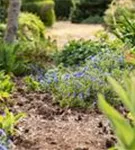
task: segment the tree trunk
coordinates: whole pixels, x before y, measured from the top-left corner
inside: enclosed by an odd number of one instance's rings
[[[18,17],[20,12],[21,4],[21,0],[9,0],[8,16],[7,27],[4,39],[7,43],[13,43],[15,39],[18,27]]]

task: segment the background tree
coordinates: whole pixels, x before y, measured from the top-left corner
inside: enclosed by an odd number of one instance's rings
[[[20,12],[21,4],[21,0],[10,0],[9,3],[8,11],[8,15],[7,26],[4,39],[6,42],[10,43],[14,42],[16,35],[18,27],[18,17]]]

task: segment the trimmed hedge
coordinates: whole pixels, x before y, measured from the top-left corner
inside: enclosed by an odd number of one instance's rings
[[[52,26],[54,23],[56,19],[54,9],[54,5],[55,5],[53,1],[51,0],[33,0],[33,2],[28,2],[30,1],[26,2],[28,1],[26,0],[23,2],[22,9],[24,11],[26,11],[31,12],[38,15],[44,23],[44,24],[48,26]]]
[[[22,40],[28,40],[33,41],[31,40],[37,39],[37,40],[43,37],[44,37],[44,33],[45,27],[43,23],[38,16],[35,15],[31,13],[21,13],[19,17],[19,23],[18,38]]]

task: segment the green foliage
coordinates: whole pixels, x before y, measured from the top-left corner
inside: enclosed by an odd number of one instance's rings
[[[42,67],[45,67],[46,66],[46,62],[51,61],[52,61],[52,55],[56,50],[57,49],[56,42],[51,40],[50,38],[46,39],[40,39],[39,41],[35,40],[31,41],[32,42],[28,41],[22,42],[19,43],[20,47],[19,55],[22,56],[22,57],[26,62],[30,64],[33,63],[31,64],[36,64]]]
[[[32,77],[28,76],[24,78],[25,83],[28,90],[31,91],[41,91],[41,86],[39,82],[35,81]]]
[[[22,10],[25,11],[33,13],[38,15],[45,25],[50,26],[52,26],[54,24],[55,20],[54,4],[54,1],[53,0],[49,0],[45,1],[47,0],[43,0],[41,1],[25,2],[23,3]]]
[[[0,70],[4,70],[7,73],[14,73],[15,75],[19,75],[23,74],[26,70],[26,66],[24,60],[23,61],[21,56],[19,56],[18,51],[19,48],[17,44],[7,44],[3,42],[0,42]]]
[[[108,49],[108,45],[105,42],[101,41],[93,41],[89,40],[87,41],[80,39],[82,40],[74,41],[76,40],[71,41],[66,45],[65,46],[62,51],[61,51],[54,55],[56,56],[54,58],[57,64],[63,63],[66,66],[76,65],[77,64],[84,63],[85,59],[89,56],[93,56],[102,51],[103,50]]]
[[[123,1],[123,4],[122,1],[115,1],[117,0],[113,1],[109,8],[106,12],[105,19],[105,21],[111,32],[114,34],[124,42],[129,43],[135,45],[135,13],[134,9],[135,5],[134,1],[128,0],[130,1]]]
[[[6,28],[6,24],[1,23],[0,26],[0,40],[2,40],[3,39]]]
[[[41,18],[43,21],[44,23],[45,21],[45,25],[50,26],[52,26],[55,22],[56,20],[55,11],[53,9],[47,10],[49,11],[42,10],[42,14],[43,14],[41,17]]]
[[[7,10],[6,12],[8,1],[9,0],[0,0],[0,22],[5,22],[5,21],[7,14]]]
[[[97,15],[101,17],[103,16],[104,12],[106,9],[111,0],[105,1],[107,0],[90,0],[92,1],[88,0],[79,0],[78,3],[76,3],[74,8],[72,9],[71,16],[71,21],[75,23],[80,23],[82,22],[91,16],[93,16]]]
[[[21,119],[26,116],[22,113],[18,113],[20,114],[15,115],[6,108],[4,112],[4,115],[0,115],[0,128],[4,130],[8,135],[13,135],[14,134],[16,130],[15,129],[15,125],[17,125],[17,124],[20,120]]]
[[[81,22],[85,24],[90,24],[94,23],[95,24],[99,24],[104,22],[103,17],[98,15],[93,15],[95,16],[91,16]]]
[[[19,40],[24,40],[28,41],[27,40],[31,41],[37,39],[35,40],[40,40],[40,38],[44,37],[45,27],[43,23],[38,16],[35,15],[31,13],[21,13],[19,17],[19,22],[18,37]]]
[[[38,16],[35,15],[31,13],[20,13],[19,20],[19,26],[17,35],[17,39],[20,40],[26,41],[41,40],[39,39],[44,38],[45,28],[44,24],[43,23]],[[6,28],[6,24],[0,24],[0,37],[1,39],[5,36],[4,35]]]
[[[99,95],[99,106],[101,110],[105,113],[110,120],[112,124],[114,131],[118,139],[118,144],[116,147],[117,149],[126,150],[131,149],[135,149],[135,145],[134,141],[135,137],[135,124],[133,124],[131,125],[127,119],[126,119],[117,111],[107,103],[102,95]],[[124,88],[115,80],[111,78],[109,78],[109,82],[110,82],[114,90],[118,95],[120,98],[122,102],[131,114],[134,121],[135,119],[135,99],[134,101],[135,95],[135,78],[133,74],[130,78],[125,79],[124,84]]]
[[[91,106],[92,103],[96,102],[97,96],[96,96],[98,92],[104,93],[105,95],[108,99],[108,101],[115,105],[119,104],[118,103],[116,94],[114,94],[111,90],[111,88],[107,81],[107,76],[112,76],[116,79],[118,79],[120,83],[121,82],[120,77],[129,70],[130,70],[129,66],[126,63],[122,51],[117,51],[112,49],[106,48],[104,49],[93,56],[88,57],[87,60],[84,60],[84,64],[80,66],[76,66],[72,68],[64,68],[60,66],[56,69],[52,70],[50,70],[44,75],[38,79],[44,88],[52,92],[53,95],[55,100],[63,107],[67,106],[68,107],[87,107]]]
[[[73,0],[55,0],[55,10],[57,18],[61,20],[62,19],[69,19],[69,14],[70,16],[71,9],[73,6]]]
[[[9,75],[5,75],[5,74],[2,70],[0,73],[0,100],[3,101],[4,101],[4,98],[8,98],[9,97],[11,92],[13,91],[14,87],[14,85],[12,81],[11,80],[10,76]]]

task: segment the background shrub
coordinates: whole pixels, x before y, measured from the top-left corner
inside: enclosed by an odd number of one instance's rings
[[[104,12],[107,8],[107,7],[111,0],[90,0],[92,1],[88,0],[79,0],[79,2],[75,4],[75,6],[72,10],[71,17],[71,21],[75,23],[80,23],[82,22],[91,16],[96,17],[97,15],[101,17],[103,17]],[[96,22],[98,21],[97,19]]]
[[[45,25],[50,26],[52,26],[54,24],[55,20],[54,4],[54,1],[52,0],[32,0],[31,2],[26,0],[24,2],[23,0],[22,10],[24,11],[31,12],[38,15],[42,21],[43,21]]]
[[[45,28],[44,24],[43,23],[38,16],[35,15],[31,13],[27,13],[27,12],[25,13],[20,13],[19,20],[19,26],[18,30],[17,37],[18,40],[31,41],[36,40],[40,40],[40,38],[44,38]],[[0,38],[3,38],[4,37],[4,33],[6,29],[6,24],[2,23],[0,23]]]
[[[135,5],[134,1],[131,0],[127,1],[126,0],[122,1],[121,0],[119,1],[113,1],[109,8],[106,12],[105,20],[106,24],[111,32],[114,34],[124,42],[129,43],[135,45],[135,13]]]
[[[57,18],[61,20],[62,19],[69,19],[70,14],[71,10],[71,9],[73,6],[73,0],[55,0],[55,11]]]

